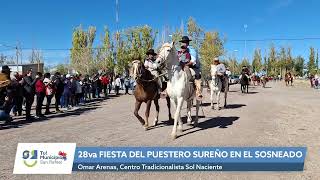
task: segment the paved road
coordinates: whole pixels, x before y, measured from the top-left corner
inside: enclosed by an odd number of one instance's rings
[[[184,131],[174,142],[170,136],[172,126],[165,123],[167,119],[167,111],[164,100],[161,101],[160,125],[146,132],[133,115],[134,103],[134,96],[126,95],[118,97],[112,97],[104,101],[92,103],[88,107],[66,114],[59,114],[40,122],[28,124],[21,120],[17,119],[13,126],[3,127],[0,131],[0,179],[118,179],[222,179],[320,179],[320,126],[318,122],[320,115],[319,107],[320,91],[297,87],[284,87],[283,84],[269,83],[268,88],[254,87],[250,88],[250,94],[241,94],[237,85],[231,87],[228,108],[220,111],[210,110],[209,95],[205,95],[206,99],[203,105],[204,117],[199,118],[199,127],[194,128],[184,125]],[[49,176],[45,175],[12,175],[15,153],[18,142],[42,143],[57,142],[76,142],[78,146],[308,146],[308,151],[304,173],[277,173],[255,172],[248,173],[230,172],[206,172],[128,173],[75,173],[68,175]],[[151,117],[154,118],[154,105]],[[186,114],[185,108],[182,114]],[[142,116],[145,111],[141,110]]]

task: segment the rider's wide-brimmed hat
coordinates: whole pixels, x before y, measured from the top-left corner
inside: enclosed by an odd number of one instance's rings
[[[3,73],[0,73],[0,88],[6,87],[7,86],[11,83],[10,78],[9,80],[7,74]]]
[[[216,57],[215,56],[214,61],[218,62],[220,60],[218,59],[220,58]]]
[[[154,51],[154,49],[149,49],[146,54],[147,55],[151,55],[149,54],[156,56],[157,55]]]
[[[182,43],[193,41],[191,40],[190,40],[188,36],[183,36],[181,40],[178,42],[184,42]]]
[[[2,72],[11,72],[11,68],[10,70],[9,66],[5,65],[3,66],[2,67]]]

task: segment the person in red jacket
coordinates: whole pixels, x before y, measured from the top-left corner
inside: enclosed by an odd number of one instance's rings
[[[107,88],[109,83],[109,79],[105,73],[101,78],[102,85],[104,90],[105,97],[107,97]]]
[[[42,113],[42,107],[45,95],[46,90],[45,86],[43,82],[42,73],[40,72],[38,72],[36,76],[36,80],[35,87],[37,100],[36,109],[36,118],[44,117],[44,115]]]

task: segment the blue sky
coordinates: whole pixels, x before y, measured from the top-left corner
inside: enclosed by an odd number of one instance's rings
[[[185,1],[171,0],[160,0],[156,1],[148,0],[119,0],[120,7],[119,22],[119,29],[135,26],[147,24],[152,27],[161,30],[166,23],[173,29],[180,26],[182,19],[185,23],[190,15],[194,17],[198,23],[207,31],[218,31],[229,40],[225,46],[230,55],[234,53],[238,58],[242,58],[245,54],[244,47],[244,42],[236,42],[230,40],[247,39],[297,38],[320,37],[320,12],[318,8],[320,7],[320,1],[316,0],[270,0],[266,1],[262,0],[189,0]],[[85,27],[92,25],[97,27],[97,35],[96,42],[97,44],[100,40],[104,26],[108,26],[113,32],[116,28],[115,21],[115,0],[68,1],[58,0],[35,0],[25,1],[12,0],[0,2],[0,44],[15,45],[20,42],[23,48],[54,49],[67,48],[71,48],[71,37],[73,28],[81,24]],[[287,46],[292,47],[293,55],[301,55],[308,58],[309,46],[320,48],[320,40],[307,40],[305,41],[279,41],[247,42],[247,53],[250,58],[252,56],[254,48],[261,48],[263,54],[272,42],[277,46]],[[49,64],[55,64],[64,62],[69,58],[69,51],[43,51],[45,62]],[[7,47],[0,46],[0,53],[8,55],[14,55],[14,51],[7,50]],[[30,50],[23,50],[23,57],[25,62],[29,54]],[[247,33],[244,32],[244,24],[248,24]]]

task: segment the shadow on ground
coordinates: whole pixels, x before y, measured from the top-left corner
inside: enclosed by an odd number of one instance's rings
[[[100,103],[104,100],[102,99],[95,99],[90,102],[86,103],[87,104],[81,106],[77,109],[60,113],[55,113],[47,116],[43,118],[31,121],[26,121],[24,116],[22,116],[18,118],[14,118],[12,122],[5,124],[0,125],[0,130],[15,128],[21,128],[32,123],[36,123],[46,121],[57,118],[60,118],[72,116],[78,116],[82,114],[86,113],[90,111],[95,110],[101,107]]]
[[[178,137],[178,138],[191,134],[204,130],[218,127],[219,128],[228,128],[228,126],[232,125],[234,121],[238,120],[240,118],[235,116],[231,116],[229,117],[215,117],[199,123],[198,124],[196,127],[192,127],[188,129],[185,129],[184,132],[188,131],[190,132],[188,132],[179,136]],[[193,130],[191,131],[188,130]]]

